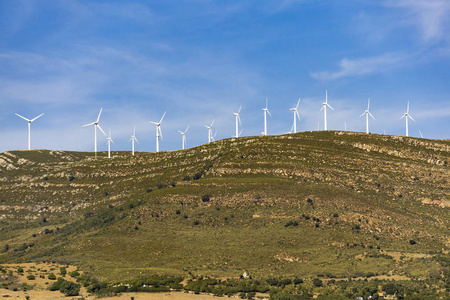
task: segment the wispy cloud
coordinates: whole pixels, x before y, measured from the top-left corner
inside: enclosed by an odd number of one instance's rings
[[[337,71],[328,71],[312,72],[311,76],[316,79],[321,80],[332,80],[347,77],[369,75],[384,72],[398,67],[404,64],[412,56],[396,53],[388,53],[379,56],[351,59],[343,58],[339,64],[340,69]]]
[[[446,0],[435,0],[431,1],[427,0],[387,0],[385,3],[386,6],[405,10],[406,14],[404,19],[407,24],[412,24],[420,28],[422,39],[427,42],[432,41],[438,41],[442,39],[448,39],[450,35],[449,29],[450,25],[450,1]]]

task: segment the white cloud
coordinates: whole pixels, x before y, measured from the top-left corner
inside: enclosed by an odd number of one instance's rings
[[[403,9],[406,11],[406,15],[405,22],[413,25],[419,27],[421,34],[423,40],[427,42],[432,41],[437,41],[449,38],[450,14],[450,1],[446,0],[388,0],[385,2],[385,6]]]
[[[404,64],[410,57],[409,55],[405,55],[393,53],[389,53],[378,56],[354,59],[343,58],[339,64],[340,70],[336,71],[328,71],[312,72],[311,76],[316,79],[321,80],[332,80],[347,77],[369,75],[384,72],[398,67]]]

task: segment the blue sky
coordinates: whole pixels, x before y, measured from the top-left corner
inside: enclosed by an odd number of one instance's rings
[[[42,113],[46,115],[32,123],[32,148],[93,151],[94,133],[92,127],[82,129],[81,125],[95,121],[99,111],[103,107],[100,124],[105,131],[111,128],[115,151],[132,149],[129,139],[136,125],[137,151],[155,151],[155,127],[147,121],[158,121],[166,110],[167,114],[161,126],[163,134],[160,150],[175,150],[181,148],[181,135],[176,131],[191,126],[186,135],[188,148],[207,142],[207,130],[203,125],[215,120],[216,139],[230,138],[235,132],[234,112],[242,105],[241,116],[244,136],[259,135],[263,129],[263,110],[267,96],[269,100],[268,134],[285,134],[292,128],[293,116],[290,110],[301,96],[299,111],[302,120],[296,124],[298,131],[323,129],[323,114],[320,110],[327,89],[329,103],[336,111],[328,111],[328,130],[343,130],[346,122],[348,130],[365,132],[365,118],[359,117],[367,107],[367,98],[371,99],[371,112],[377,120],[370,120],[370,132],[405,135],[405,122],[401,118],[410,100],[410,113],[417,122],[410,122],[410,136],[420,136],[419,129],[426,138],[448,139],[450,135],[450,0],[391,0],[369,1],[364,0],[330,1],[315,0],[247,1],[179,0],[151,1],[5,0],[0,2],[0,151],[27,149],[27,124],[13,113],[32,118]],[[107,150],[106,138],[99,137],[98,150]]]

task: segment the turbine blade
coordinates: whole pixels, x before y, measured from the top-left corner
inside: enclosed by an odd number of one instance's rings
[[[135,125],[134,127],[133,136],[135,136]]]
[[[239,115],[236,117],[238,117],[238,121],[240,125],[242,125],[241,120]]]
[[[268,98],[266,96],[266,109],[268,109]]]
[[[29,122],[30,122],[32,121],[28,119],[16,113],[15,112],[16,115],[25,120]]]
[[[319,110],[322,111],[324,109],[325,105],[322,105],[322,108]]]
[[[404,118],[406,114],[404,114],[400,119]]]
[[[371,113],[369,111],[368,113],[374,120],[375,120],[375,119]]]
[[[110,139],[113,144],[115,144],[113,140],[111,139]]]
[[[241,104],[237,114],[239,114],[242,108],[242,106]]]
[[[96,122],[98,123],[102,112],[102,108],[101,108]]]
[[[183,135],[184,133],[183,132],[178,130],[179,133]]]
[[[96,125],[101,131],[106,137],[107,135],[106,134],[100,126],[101,125],[97,124]]]
[[[241,136],[243,129],[242,127],[239,133],[239,136]]]
[[[367,109],[369,112],[370,102],[370,97],[368,100],[368,105]]]
[[[93,123],[86,124],[81,126],[84,127],[92,125],[95,125],[95,122],[91,122]]]
[[[134,139],[134,140],[139,144],[138,140],[135,136]]]
[[[184,133],[186,133],[188,130],[190,126],[189,124]]]
[[[162,117],[159,123],[160,124],[164,118],[166,114],[166,112],[165,112]]]
[[[158,130],[160,134],[162,141],[163,139],[163,137],[162,132],[160,127],[158,125]]]
[[[360,117],[364,116],[366,113],[365,111],[364,113],[360,115]]]
[[[408,117],[415,122],[416,122],[411,115],[408,114]]]
[[[38,116],[31,120],[29,121],[32,122],[34,121],[43,115],[45,114],[43,112],[42,114]]]
[[[297,110],[295,112],[299,120],[301,121],[300,115],[299,114]]]
[[[269,110],[267,110],[267,112],[272,118],[272,115],[271,115]]]
[[[327,102],[327,106],[334,111],[334,110]]]
[[[158,125],[158,123],[151,121],[148,122],[152,124]]]
[[[299,99],[296,107],[296,111],[297,110],[300,103],[300,97]]]
[[[203,125],[207,128],[210,129],[210,127],[206,125]]]
[[[215,120],[214,118],[210,126],[211,128],[213,125]]]
[[[407,107],[407,113],[409,113],[409,102],[408,100]]]

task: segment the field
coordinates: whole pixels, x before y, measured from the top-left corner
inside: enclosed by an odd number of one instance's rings
[[[181,276],[186,281],[206,277],[220,279],[239,278],[244,272],[259,280],[274,278],[302,278],[303,289],[319,296],[325,289],[313,286],[313,280],[319,278],[326,283],[352,280],[394,280],[412,285],[426,282],[435,295],[446,295],[448,287],[450,235],[449,225],[450,197],[450,142],[400,137],[340,132],[306,132],[292,135],[229,139],[181,151],[153,153],[138,153],[133,158],[128,152],[114,152],[111,160],[101,153],[96,161],[90,153],[39,150],[0,153],[0,263],[48,262],[76,266],[85,273],[112,284],[147,276]]]

